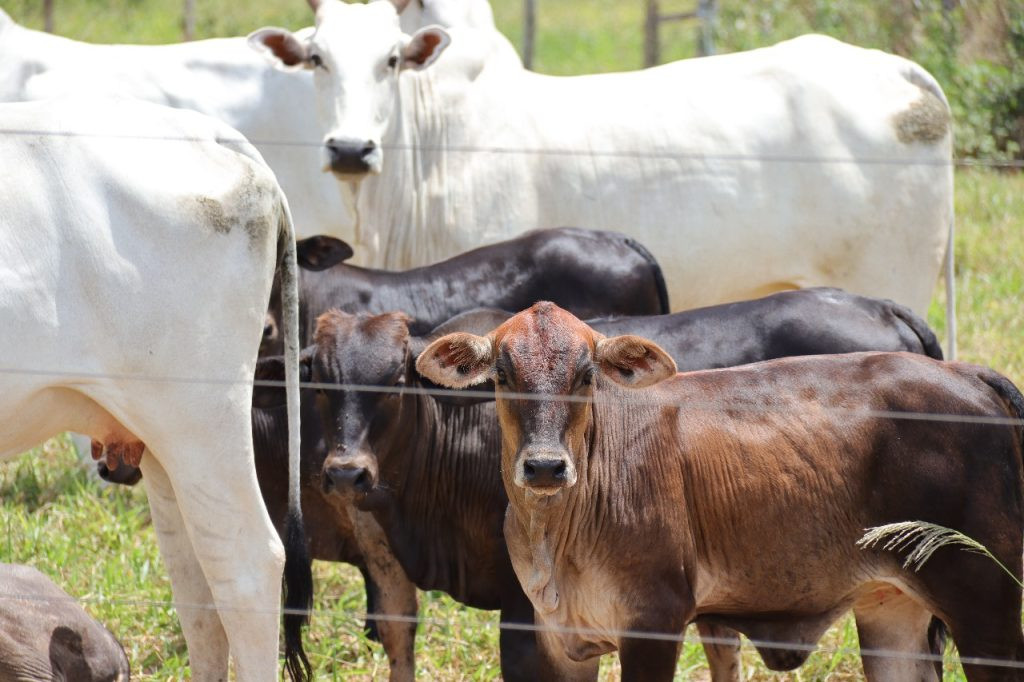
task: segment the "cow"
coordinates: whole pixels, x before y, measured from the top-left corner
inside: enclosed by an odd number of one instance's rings
[[[473,311],[457,316],[422,338],[411,334],[408,317],[401,313],[353,315],[334,310],[319,316],[313,344],[302,352],[302,376],[318,386],[326,434],[334,434],[314,462],[304,461],[304,470],[323,468],[319,480],[327,497],[372,513],[409,578],[421,589],[441,589],[466,605],[501,609],[503,622],[530,622],[531,610],[513,574],[500,532],[507,501],[497,472],[500,447],[493,403],[483,398],[438,394],[435,385],[416,371],[411,360],[433,339],[454,331],[484,333],[509,315],[500,311]],[[728,362],[773,357],[788,353],[826,353],[868,349],[907,350],[941,357],[941,350],[926,324],[903,306],[826,289],[783,292],[758,301],[665,316],[625,318],[595,322],[603,328],[653,330],[673,355],[695,366],[718,367]],[[509,630],[502,632],[502,670],[506,678],[532,679],[542,672],[531,648],[532,634]],[[738,647],[708,644],[706,648],[717,679],[733,679],[739,670]],[[710,639],[736,636],[725,629],[702,623],[702,633]],[[263,358],[259,369],[261,378],[274,380],[275,358]],[[272,390],[257,390],[255,400],[273,404]],[[440,485],[437,471],[451,471],[451,480]],[[760,352],[749,347],[753,339],[761,342]],[[329,390],[338,383],[344,390]]]
[[[775,358],[803,355],[832,354],[870,350],[911,352],[942,360],[943,352],[934,333],[925,321],[908,308],[891,301],[860,296],[833,288],[813,287],[805,289],[781,292],[757,299],[696,309],[667,315],[607,317],[587,320],[588,325],[607,337],[633,333],[654,341],[673,357],[679,371],[723,368]],[[480,336],[511,318],[514,314],[500,309],[481,308],[467,311],[451,319],[446,326],[463,331],[477,330]]]
[[[350,312],[384,312],[400,310],[411,316],[411,333],[422,336],[455,315],[478,306],[490,306],[515,311],[547,297],[584,317],[603,315],[637,315],[667,313],[670,306],[660,265],[649,251],[639,242],[618,233],[572,228],[533,231],[507,241],[481,247],[441,262],[405,271],[393,271],[362,268],[345,262],[352,254],[352,248],[342,241],[320,236],[300,241],[297,246],[300,271],[299,313],[302,344],[308,344],[318,315],[332,308]],[[272,295],[262,355],[280,354],[280,342],[276,333],[280,311]]]
[[[110,631],[85,611],[78,602],[36,569],[28,566],[0,563],[0,680],[74,680],[84,682],[129,682],[130,666],[122,646]]]
[[[0,102],[35,100],[73,93],[103,94],[133,97],[159,104],[198,111],[219,119],[241,132],[258,150],[273,170],[292,206],[296,234],[300,237],[329,234],[360,246],[353,228],[354,223],[334,179],[320,171],[322,164],[318,142],[320,125],[314,108],[295,104],[314,100],[311,74],[285,74],[248,48],[244,37],[210,39],[170,45],[95,45],[21,27],[0,8]],[[447,26],[467,25],[494,30],[493,20],[487,0],[430,0],[413,2],[401,16],[402,25],[412,32],[428,24]],[[500,54],[510,65],[522,64],[510,44]],[[355,260],[360,263],[363,256],[360,248]]]
[[[894,651],[893,656],[863,656],[868,679],[938,679],[936,667],[927,657],[929,623],[934,615],[948,624],[969,680],[1018,679],[1019,670],[985,664],[980,658],[1024,662],[1020,616],[1024,510],[1024,396],[1006,379],[990,369],[903,353],[866,353],[788,358],[731,368],[677,374],[673,359],[653,342],[631,334],[607,338],[553,304],[542,301],[483,336],[453,333],[431,343],[416,360],[417,370],[436,383],[460,389],[493,379],[501,434],[501,475],[509,502],[503,530],[514,568],[542,624],[539,645],[564,679],[594,679],[600,654],[618,650],[624,679],[671,680],[684,628],[692,620],[730,627],[751,637],[762,652],[787,643],[797,647],[763,656],[771,668],[796,668],[834,619],[852,608],[862,648]],[[907,520],[955,529],[980,542],[1005,566],[960,549],[939,549],[920,571],[905,567],[900,551],[858,548],[864,529]]]
[[[270,27],[249,34],[254,47],[272,54],[283,69],[311,70],[331,170],[345,187],[361,230],[373,230],[380,245],[369,261],[374,267],[405,268],[418,259],[435,260],[534,228],[568,224],[623,231],[646,244],[662,261],[674,310],[757,297],[780,290],[826,285],[902,303],[924,314],[945,253],[951,264],[952,184],[950,109],[939,84],[921,66],[902,58],[813,34],[743,53],[680,61],[633,73],[556,77],[518,69],[487,69],[486,31],[424,27],[411,36],[402,32],[394,8],[384,3],[348,4],[335,0],[309,0],[315,11],[315,33],[301,36]]]
[[[200,114],[126,99],[60,98],[0,106],[0,295],[0,344],[4,349],[4,389],[0,398],[0,460],[9,458],[66,429],[88,434],[104,451],[143,469],[156,536],[168,571],[195,679],[227,679],[229,650],[240,680],[276,679],[283,549],[260,498],[254,470],[249,414],[254,367],[275,267],[280,263],[283,279],[286,393],[289,416],[290,537],[302,533],[298,501],[298,431],[296,267],[288,202],[258,152],[230,127]],[[287,572],[289,606],[309,602],[302,572]],[[285,644],[289,667],[302,666],[289,641]]]

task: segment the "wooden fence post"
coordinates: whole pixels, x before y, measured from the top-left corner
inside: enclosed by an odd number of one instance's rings
[[[697,6],[694,11],[663,14],[659,11],[658,0],[646,0],[645,34],[644,51],[644,67],[656,66],[660,61],[660,48],[658,31],[660,23],[668,21],[680,21],[694,19],[699,21],[697,36],[697,54],[703,56],[714,54],[713,29],[715,10],[715,0],[697,0]]]
[[[535,46],[536,18],[536,0],[524,0],[524,20],[523,37],[522,56],[524,67],[528,69],[532,69]]]
[[[43,0],[44,30],[49,33],[54,33],[53,0]]]
[[[194,39],[195,33],[195,0],[184,0],[183,29],[183,37],[184,41],[190,41]]]

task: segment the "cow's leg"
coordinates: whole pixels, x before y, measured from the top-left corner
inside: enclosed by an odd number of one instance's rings
[[[502,628],[499,635],[502,677],[507,682],[538,680],[540,664],[535,631],[531,628],[534,624],[534,608],[522,590],[513,572],[509,566],[505,593],[502,596],[502,605],[500,619]],[[516,624],[526,628],[515,628]]]
[[[740,638],[737,632],[727,627],[698,621],[696,625],[708,663],[712,682],[739,682],[741,675],[740,644]]]
[[[926,608],[904,593],[892,586],[884,585],[862,595],[854,604],[854,611],[862,655],[862,661],[866,678],[873,682],[892,680],[912,680],[923,682],[941,679],[934,661],[923,657],[931,654],[930,627],[932,615]]]
[[[197,681],[216,680],[227,680],[228,666],[228,641],[219,617],[213,606],[214,602],[206,578],[196,557],[179,510],[178,501],[165,471],[152,455],[147,453],[141,462],[153,523],[162,557],[170,576],[177,612],[188,648],[192,678]]]
[[[655,682],[659,680],[672,681],[681,646],[683,631],[680,629],[678,640],[668,640],[657,638],[632,637],[624,636],[621,640],[619,648],[619,656],[622,668],[622,682],[639,682],[650,681]],[[670,632],[670,628],[657,628],[649,631],[662,635]],[[644,631],[648,628],[632,627],[628,629]]]
[[[345,512],[349,514],[359,549],[366,563],[366,571],[377,586],[376,603],[380,617],[375,619],[381,643],[389,658],[391,682],[401,682],[415,679],[414,643],[417,624],[418,606],[415,585],[409,580],[397,559],[391,551],[383,530],[370,513],[360,511],[346,504]]]
[[[280,539],[271,523],[259,491],[253,460],[251,428],[247,418],[235,424],[223,417],[223,411],[209,410],[212,415],[222,417],[217,424],[205,423],[197,417],[195,430],[187,434],[174,434],[159,446],[149,441],[152,452],[163,464],[178,499],[184,523],[216,604],[239,679],[249,681],[277,679],[281,582],[284,553]],[[176,453],[180,459],[170,460],[163,453]]]

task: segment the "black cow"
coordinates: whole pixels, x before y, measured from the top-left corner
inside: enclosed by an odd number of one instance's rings
[[[515,239],[478,248],[436,264],[403,271],[374,270],[343,263],[353,252],[342,240],[318,236],[298,242],[298,260],[302,267],[300,283],[300,329],[303,344],[309,343],[317,315],[334,307],[347,312],[383,312],[401,310],[411,317],[410,331],[422,336],[458,313],[483,305],[514,312],[546,297],[582,317],[669,313],[669,303],[662,272],[654,257],[637,241],[615,232],[568,228],[531,231]],[[262,355],[280,354],[281,346],[277,334],[279,297],[272,295]]]

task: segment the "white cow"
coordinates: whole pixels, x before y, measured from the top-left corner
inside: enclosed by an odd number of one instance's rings
[[[297,508],[298,419],[295,249],[288,205],[269,168],[236,130],[199,114],[131,100],[61,99],[0,106],[0,371],[0,460],[9,458],[62,431],[72,429],[88,435],[128,461],[140,457],[159,545],[169,572],[195,680],[227,680],[229,648],[240,680],[276,680],[282,546],[264,508],[254,470],[250,414],[253,373],[275,266],[280,258],[291,322],[289,406],[292,509]]]
[[[296,233],[301,238],[322,234],[339,237],[358,247],[361,243],[353,229],[353,221],[333,178],[321,172],[321,131],[315,112],[311,74],[284,74],[246,46],[244,38],[223,38],[168,45],[97,45],[85,43],[21,27],[0,9],[0,101],[35,100],[74,92],[123,95],[207,114],[232,125],[254,144],[274,171],[293,208]],[[493,17],[487,0],[413,0],[402,16],[403,26],[412,31],[431,23],[446,26],[466,25],[494,29]],[[511,64],[522,64],[510,44],[502,56]],[[357,247],[353,262],[361,262],[363,250]]]
[[[316,10],[316,33],[305,37],[265,28],[249,36],[256,47],[272,52],[284,67],[311,69],[333,172],[352,190],[360,228],[377,234],[373,265],[399,268],[438,259],[533,228],[570,224],[628,232],[649,247],[662,261],[674,310],[752,297],[783,289],[828,285],[903,302],[920,314],[926,311],[953,225],[950,110],[939,85],[923,68],[905,59],[820,36],[807,36],[749,52],[681,61],[633,73],[556,77],[520,70],[484,68],[490,44],[477,30],[424,28],[410,36],[401,31],[394,7],[311,0]]]

